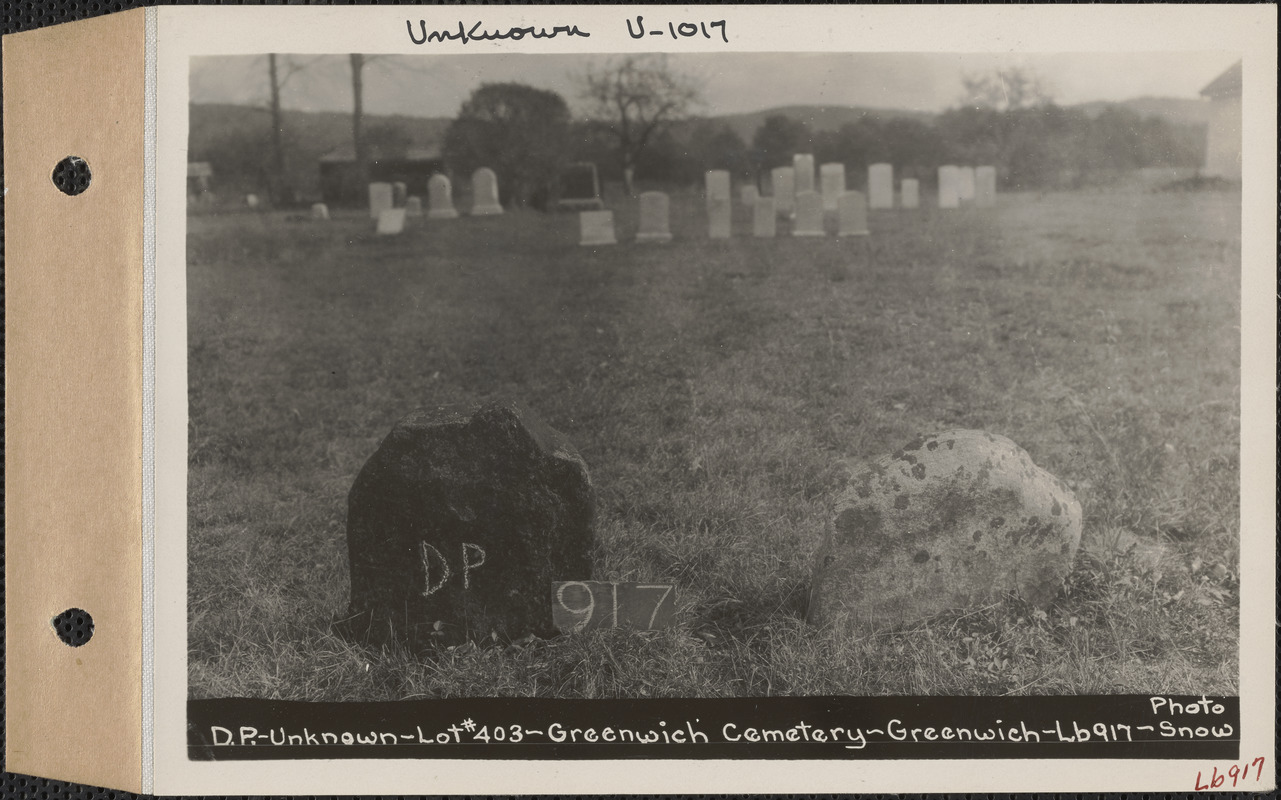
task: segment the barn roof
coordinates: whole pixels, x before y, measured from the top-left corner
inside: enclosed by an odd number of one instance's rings
[[[400,151],[384,153],[377,147],[371,147],[368,156],[370,161],[395,161],[426,162],[439,161],[443,156],[438,148],[417,148],[413,147]],[[320,157],[319,161],[323,163],[354,163],[355,159],[354,146],[346,145],[331,151]]]
[[[1226,97],[1240,97],[1242,90],[1242,61],[1238,61],[1208,84],[1200,91],[1200,95],[1214,99]]]

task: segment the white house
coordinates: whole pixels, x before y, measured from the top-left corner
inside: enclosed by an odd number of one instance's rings
[[[1241,180],[1242,128],[1242,62],[1239,61],[1200,90],[1200,94],[1210,100],[1211,111],[1207,127],[1206,155],[1202,175],[1220,177],[1236,181]]]

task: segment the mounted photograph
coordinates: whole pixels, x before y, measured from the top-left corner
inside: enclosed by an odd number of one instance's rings
[[[470,55],[272,53],[192,56],[189,63],[186,233],[188,698],[342,703],[480,698],[614,699],[1143,695],[1233,697],[1241,693],[1242,59],[1237,53],[486,53]]]

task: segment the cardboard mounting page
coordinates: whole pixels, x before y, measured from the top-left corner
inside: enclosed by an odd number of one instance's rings
[[[135,421],[121,428],[129,442],[107,442],[102,462],[123,465],[136,461],[141,441],[155,442],[141,477],[125,465],[111,473],[125,482],[112,490],[119,503],[85,493],[83,475],[36,474],[28,485],[33,507],[65,495],[126,516],[111,528],[123,588],[109,596],[89,595],[82,602],[132,621],[126,624],[129,636],[117,640],[101,625],[85,655],[113,640],[120,649],[101,684],[86,683],[115,715],[100,721],[101,741],[86,741],[92,760],[120,759],[122,772],[75,772],[55,759],[18,761],[10,734],[10,768],[163,794],[1184,791],[1202,786],[1265,791],[1274,784],[1276,7],[193,7],[147,9],[146,34],[156,49],[144,66],[141,12],[42,31],[50,45],[79,31],[128,29],[127,37],[94,33],[106,49],[118,48],[131,54],[112,69],[123,85],[154,75],[154,343],[142,337],[145,296],[140,251],[144,220],[142,201],[131,193],[145,183],[139,166],[130,188],[114,188],[121,205],[91,212],[106,227],[116,226],[128,241],[103,240],[97,252],[117,254],[126,266],[120,274],[95,278],[122,295],[108,326],[77,333],[68,343],[115,340],[121,394],[100,407],[104,417]],[[267,54],[288,54],[277,64],[291,92],[306,82],[305,68],[294,75],[288,65],[324,64],[347,55],[431,57],[435,72],[402,71],[398,80],[465,86],[462,97],[486,79],[476,59],[510,53],[586,64],[629,52],[699,56],[707,79],[718,76],[716,58],[784,64],[801,58],[917,56],[956,73],[973,65],[1035,64],[1046,55],[1097,54],[1101,63],[1128,74],[1127,57],[1137,66],[1149,58],[1185,54],[1223,67],[1242,59],[1239,673],[1223,678],[1235,691],[1216,691],[1204,705],[1161,716],[1151,698],[1176,697],[1190,706],[1203,692],[1154,671],[1151,686],[1129,689],[1116,706],[1135,707],[1134,717],[1107,717],[1106,680],[1038,699],[986,697],[979,686],[966,699],[825,697],[807,707],[804,700],[768,697],[768,687],[729,701],[679,700],[655,707],[670,717],[645,724],[657,736],[684,727],[681,746],[604,758],[592,755],[582,741],[525,752],[474,741],[476,722],[509,730],[523,725],[526,739],[548,735],[549,723],[573,727],[565,721],[593,719],[594,738],[606,728],[640,727],[645,702],[518,699],[536,694],[533,687],[508,688],[512,700],[406,697],[383,707],[364,701],[324,706],[272,702],[278,699],[335,698],[318,689],[270,682],[288,671],[322,677],[321,664],[284,664],[275,637],[253,641],[260,619],[239,618],[218,607],[262,591],[269,599],[323,593],[334,587],[296,575],[280,582],[289,588],[233,585],[231,597],[217,586],[218,570],[235,570],[267,560],[247,532],[256,524],[251,510],[275,492],[289,497],[280,501],[343,507],[349,482],[326,481],[323,501],[296,494],[294,487],[257,486],[231,498],[202,483],[198,499],[188,481],[209,433],[202,426],[207,409],[192,407],[192,383],[208,369],[210,351],[190,338],[210,333],[211,325],[233,338],[221,355],[238,364],[209,397],[246,397],[245,392],[267,387],[237,381],[252,373],[247,344],[256,337],[288,336],[272,318],[253,319],[247,303],[223,302],[206,315],[217,280],[237,281],[244,297],[291,297],[293,284],[273,270],[277,263],[296,270],[306,246],[307,225],[328,224],[303,213],[260,207],[265,197],[197,209],[199,171],[189,172],[196,94],[227,91],[226,103],[263,104],[263,96],[236,95],[233,67]],[[81,667],[41,624],[65,607],[80,603],[51,579],[89,528],[47,547],[59,550],[40,574],[25,574],[13,554],[41,551],[37,526],[14,514],[11,500],[7,586],[23,592],[24,604],[9,603],[9,714],[32,726],[41,709],[62,702],[40,689],[41,658],[56,659],[61,676]],[[13,289],[20,278],[44,292],[43,302],[98,288],[100,283],[43,286],[31,273],[16,277],[11,253],[61,252],[9,235],[9,430],[20,410],[38,416],[41,398],[59,391],[44,385],[21,407],[23,368],[36,372],[44,355],[37,347],[18,348],[15,310],[38,307]],[[372,286],[389,269],[361,249],[393,246],[374,240],[374,222],[334,203],[330,210],[337,231],[329,240],[349,253],[356,269],[367,269]],[[917,89],[887,64],[882,71],[838,72],[823,79],[879,82],[890,95],[880,103],[850,101],[850,105],[894,107],[891,95]],[[201,621],[224,615],[227,627],[243,629],[214,647],[199,643],[200,662],[193,671],[193,605]],[[36,463],[38,427],[25,439],[10,436],[7,456],[11,498],[26,465]],[[217,537],[248,542],[243,552],[193,549],[193,528],[210,528],[210,504],[222,503]],[[344,734],[375,735],[370,726],[405,723],[387,735],[409,740],[404,747],[342,751]],[[386,431],[363,432],[362,456],[341,450],[351,444],[351,435],[324,457],[341,461],[349,481]],[[82,713],[52,715],[64,726],[31,734],[30,745],[46,752],[79,721],[93,729],[96,722]],[[937,737],[952,738],[958,729],[1000,732],[1001,745],[938,750]],[[1148,749],[1111,749],[1137,726],[1164,721],[1176,726],[1168,741],[1155,729]],[[147,107],[140,88],[119,128],[136,131],[136,148],[128,154],[140,164],[144,145],[143,118]],[[413,247],[421,248],[423,263],[434,258],[429,248],[449,246],[447,227],[414,240],[416,219],[401,220]],[[58,139],[54,129],[33,164],[89,146],[86,139]],[[1028,747],[1027,725],[1037,728],[1048,757],[993,755],[998,747]],[[231,270],[261,262],[263,269],[224,274],[192,268],[221,246]],[[753,735],[747,729],[782,731],[778,747],[733,756]],[[549,215],[546,225],[565,228],[565,260],[578,252],[577,219]],[[298,554],[297,565],[343,560],[341,526],[324,554]],[[832,725],[835,712],[845,750],[822,749],[811,731]],[[1193,733],[1217,721],[1212,707],[1240,714],[1231,734]],[[366,80],[367,114],[383,116],[386,88]],[[258,540],[277,550],[295,531],[287,518]],[[695,241],[675,213],[671,241],[663,246],[671,253]],[[483,39],[480,34],[530,28],[561,29],[561,34]],[[63,212],[44,205],[21,220],[34,231]],[[448,106],[403,111],[408,116],[447,118],[458,112],[456,99]],[[528,225],[516,212],[453,222]],[[396,654],[372,649],[363,670],[385,670]],[[383,420],[392,402],[369,387],[371,415]],[[63,387],[75,384],[81,373],[75,362],[57,362]],[[143,494],[150,488],[155,499],[154,530],[144,529]],[[37,311],[36,331],[59,335],[52,312]],[[6,46],[6,148],[10,147],[10,49]],[[1108,718],[1088,744],[1070,728]],[[338,745],[307,751],[311,738],[331,729]],[[154,344],[154,385],[144,379],[144,344]],[[258,670],[254,691],[239,691],[237,670]],[[335,111],[313,96],[285,110]],[[143,430],[142,398],[154,399],[154,429]],[[795,100],[761,99],[760,108],[812,102],[798,90]],[[440,749],[451,737],[473,736],[473,748]],[[142,601],[131,575],[153,589],[154,607]],[[128,626],[144,617],[152,623],[153,641]],[[300,291],[318,288],[306,273],[290,272]],[[620,235],[629,228],[621,205],[613,211]],[[30,608],[35,623],[15,622],[14,611]],[[802,239],[779,244],[820,247],[824,243]],[[329,662],[330,672],[351,668],[355,662]],[[1196,741],[1176,742],[1182,725]],[[249,446],[242,440],[225,439],[226,448]],[[417,251],[395,256],[419,264]],[[745,103],[755,88],[739,83]],[[91,574],[76,579],[86,587],[96,585]],[[213,725],[195,712],[220,714]],[[467,387],[488,396],[496,386]],[[98,130],[114,130],[112,121],[97,122]],[[757,705],[774,715],[753,718]],[[252,469],[251,458],[228,462]],[[343,420],[321,420],[336,431]],[[6,152],[6,170],[19,163]],[[636,245],[618,236],[620,250]],[[537,83],[536,70],[519,82]],[[879,221],[873,209],[871,242]],[[936,111],[954,102],[916,109]],[[1108,316],[1100,314],[1100,327],[1106,329]]]
[[[5,424],[6,766],[11,771],[111,786],[141,788],[142,757],[142,399],[144,16],[139,12],[4,37],[6,392]],[[98,635],[89,645],[71,649],[54,636],[51,620],[69,609],[90,610]],[[56,164],[70,154],[83,158],[93,170],[89,189],[73,197],[60,192],[49,178]]]

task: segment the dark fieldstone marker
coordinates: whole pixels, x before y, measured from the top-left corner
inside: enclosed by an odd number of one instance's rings
[[[351,603],[346,617],[338,622],[339,632],[353,639],[381,643],[397,640],[416,648],[430,642],[455,643],[468,639],[510,641],[531,633],[546,637],[555,633],[546,588],[555,580],[585,580],[591,578],[593,492],[585,462],[563,435],[540,422],[531,412],[509,403],[478,408],[446,407],[416,411],[399,421],[361,470],[349,494],[347,534],[351,577]]]

